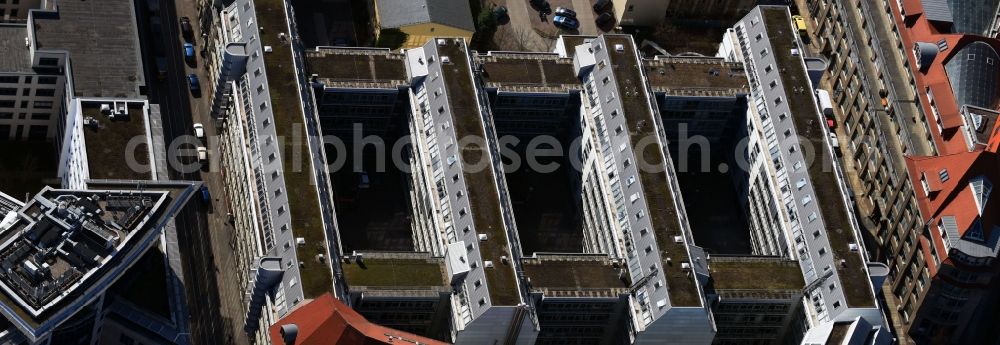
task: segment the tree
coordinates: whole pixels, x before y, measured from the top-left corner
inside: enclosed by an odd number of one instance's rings
[[[375,46],[383,48],[398,49],[406,42],[408,35],[400,30],[395,28],[389,28],[380,30]]]

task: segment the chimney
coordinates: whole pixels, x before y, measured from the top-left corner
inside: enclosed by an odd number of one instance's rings
[[[286,324],[281,326],[280,331],[283,341],[285,345],[291,345],[295,344],[296,339],[298,330],[297,324]]]

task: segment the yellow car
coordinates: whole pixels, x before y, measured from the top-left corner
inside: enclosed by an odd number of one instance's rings
[[[792,19],[795,27],[801,32],[806,32],[807,28],[806,22],[805,21],[803,17],[799,15],[795,15],[791,17],[793,18]]]

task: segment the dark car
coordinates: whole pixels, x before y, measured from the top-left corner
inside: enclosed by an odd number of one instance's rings
[[[201,93],[200,84],[199,80],[197,75],[193,74],[188,74],[187,79],[191,93],[195,95],[199,94]]]
[[[208,187],[204,185],[200,187],[200,194],[202,201],[203,202],[207,204],[211,202],[211,196]]]
[[[195,60],[195,51],[193,45],[190,43],[184,43],[183,47],[184,49],[184,57],[185,61],[192,62],[196,61]]]
[[[575,18],[562,16],[555,16],[552,21],[555,26],[561,29],[568,30],[576,30],[579,26],[579,22]]]
[[[597,26],[602,27],[610,23],[614,20],[613,16],[609,13],[603,13],[595,19],[595,24],[596,22]]]
[[[563,7],[557,7],[553,15],[560,16],[576,18],[577,14],[576,12],[571,9]]]
[[[595,4],[594,2],[593,8],[594,12],[601,12],[605,10],[610,4],[610,0],[597,0]]]
[[[192,26],[188,17],[182,17],[180,20],[180,26],[182,34],[186,41],[191,41],[193,38],[193,30]]]

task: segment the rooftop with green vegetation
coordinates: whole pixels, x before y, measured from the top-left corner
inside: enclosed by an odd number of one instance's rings
[[[486,234],[489,240],[480,242],[480,254],[483,261],[492,261],[496,265],[491,268],[484,268],[492,306],[510,306],[520,303],[519,288],[512,266],[503,263],[502,256],[512,257],[501,211],[500,201],[497,191],[492,166],[485,169],[468,169],[464,171],[465,185],[474,187],[467,190],[475,230],[479,234]],[[442,71],[454,124],[454,130],[457,138],[463,138],[460,142],[463,164],[473,164],[489,159],[483,120],[477,101],[476,89],[473,83],[466,44],[456,44],[435,45],[440,55],[449,57],[451,63],[442,65]]]
[[[84,119],[91,118],[96,122],[82,124],[90,177],[92,179],[109,179],[148,180],[152,179],[146,122],[146,113],[142,102],[126,102],[127,115],[106,115],[101,112],[101,105],[106,104],[113,108],[117,105],[126,104],[122,102],[108,102],[86,101],[81,103],[82,115]]]
[[[363,253],[360,260],[343,262],[342,267],[344,275],[350,288],[393,288],[404,289],[436,287],[447,286],[446,271],[443,258],[433,258],[427,253]]]
[[[827,139],[822,122],[812,98],[807,95],[794,96],[789,92],[787,101],[801,145],[810,145],[816,156],[812,164],[808,164],[809,175],[815,190],[816,198],[823,211],[822,217],[836,264],[836,268],[848,306],[853,307],[875,307],[874,299],[871,293],[871,284],[865,269],[865,263],[859,252],[851,251],[849,244],[858,243],[839,186],[840,182],[830,165],[835,159],[826,148]],[[804,67],[801,57],[790,53],[791,49],[797,49],[796,39],[786,7],[760,7],[773,50],[778,70],[782,71],[781,76],[785,90],[811,90],[812,86]]]
[[[280,140],[280,149],[287,195],[295,196],[288,198],[292,230],[296,237],[303,237],[307,243],[327,243],[316,190],[312,175],[311,159],[297,158],[292,152],[310,152],[306,141],[304,120],[297,92],[298,85],[289,44],[278,39],[279,33],[287,33],[288,29],[282,0],[254,0],[257,22],[260,29],[261,44],[271,46],[273,50],[265,55],[265,65],[276,133]],[[300,268],[301,283],[305,298],[315,298],[327,292],[332,292],[333,283],[330,265],[315,260],[303,259]],[[311,257],[320,253],[300,252],[299,257]]]
[[[688,307],[701,305],[698,288],[692,275],[682,268],[681,264],[690,261],[687,245],[673,241],[675,236],[683,236],[673,193],[668,185],[667,175],[663,169],[647,169],[638,169],[641,183],[660,255],[671,303],[675,306]],[[622,45],[625,47],[622,53],[613,52],[609,54],[617,82],[618,92],[629,131],[632,147],[636,149],[641,140],[653,139],[651,144],[643,146],[643,152],[635,152],[638,161],[646,162],[648,166],[661,167],[671,163],[664,161],[663,150],[656,139],[657,131],[644,81],[640,72],[641,67],[630,36],[604,36],[608,46]]]
[[[481,74],[484,81],[489,87],[496,87],[502,90],[525,91],[540,91],[545,92],[562,91],[581,88],[580,81],[574,73],[572,58],[560,58],[554,54],[522,53],[501,53],[491,52],[490,55],[480,55],[476,57],[476,61],[484,66],[485,72]]]
[[[361,84],[370,83],[374,86],[393,88],[398,85],[406,83],[406,73],[402,54],[392,52],[386,49],[324,47],[305,53],[306,68],[309,74],[314,74],[318,75],[319,80],[325,83],[338,83]]]
[[[539,254],[534,257],[522,259],[522,268],[530,282],[532,290],[544,292],[547,296],[553,294],[563,295],[567,292],[576,295],[602,295],[608,297],[614,297],[627,292],[628,286],[622,276],[622,268],[613,262],[605,255],[574,254],[570,255],[553,255]]]
[[[775,290],[802,290],[805,286],[801,269],[797,261],[784,259],[777,257],[733,257],[713,256],[709,262],[710,273],[713,284],[714,290],[740,289],[738,290],[753,289],[770,291]]]
[[[677,95],[716,96],[730,96],[749,93],[748,83],[742,63],[736,62],[727,62],[721,58],[697,57],[657,57],[656,59],[643,59],[643,67],[654,91]]]

